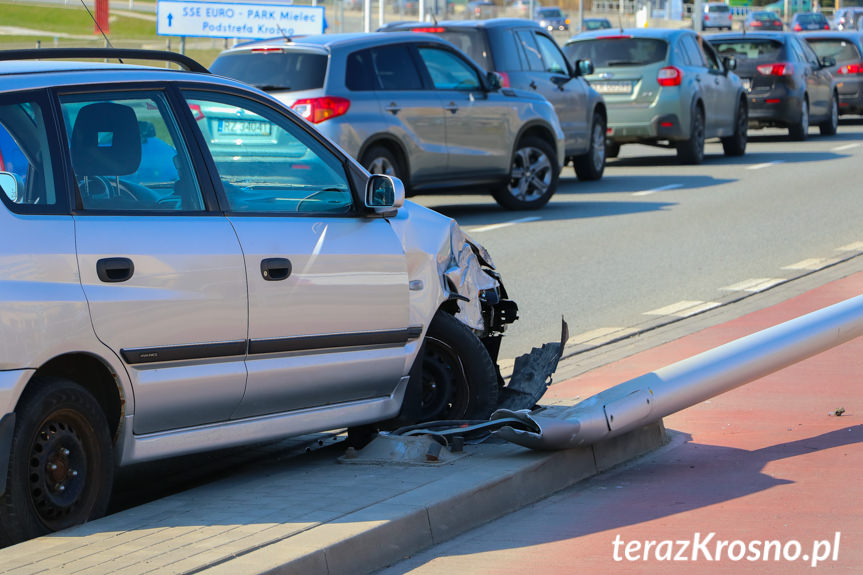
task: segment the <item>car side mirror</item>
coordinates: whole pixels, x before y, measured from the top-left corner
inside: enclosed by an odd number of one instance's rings
[[[576,62],[576,71],[575,76],[583,76],[590,75],[594,73],[594,67],[592,61],[588,59],[583,59]]]
[[[10,201],[14,202],[18,202],[18,181],[14,174],[7,172],[0,172],[0,188]]]
[[[365,200],[366,207],[372,210],[379,215],[388,215],[392,214],[404,204],[405,196],[405,190],[404,185],[400,179],[390,176],[379,174],[372,174],[368,180],[366,185]]]
[[[501,89],[503,85],[502,79],[499,73],[491,71],[493,72],[488,72],[486,77],[488,85],[490,91],[497,91]]]
[[[827,67],[832,67],[836,65],[836,59],[832,56],[824,56],[820,58],[820,59],[822,67],[829,68]]]
[[[734,71],[737,67],[737,62],[735,57],[731,56],[724,56],[722,60],[724,68],[729,71]]]

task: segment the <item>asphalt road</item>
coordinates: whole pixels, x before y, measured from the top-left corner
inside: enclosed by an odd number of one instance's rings
[[[752,131],[746,156],[726,159],[719,143],[707,144],[705,163],[698,166],[679,166],[673,150],[634,145],[622,147],[620,158],[610,161],[600,182],[578,182],[571,167],[564,170],[558,192],[546,208],[533,212],[504,212],[487,196],[420,196],[413,199],[455,218],[474,238],[489,249],[511,296],[520,305],[520,318],[505,337],[500,357],[509,359],[558,336],[561,314],[569,322],[572,350],[585,341],[598,342],[665,321],[682,318],[824,266],[840,258],[863,251],[863,203],[860,199],[860,161],[863,156],[863,120],[842,120],[837,136],[822,137],[814,127],[807,142],[789,142],[783,130]]]

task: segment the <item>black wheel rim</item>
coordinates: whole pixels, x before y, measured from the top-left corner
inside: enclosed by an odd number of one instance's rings
[[[421,409],[421,420],[428,421],[450,419],[462,419],[467,412],[469,401],[469,387],[462,363],[454,349],[442,341],[427,337],[423,362]]]
[[[45,419],[33,438],[29,454],[28,470],[29,490],[35,510],[42,522],[53,531],[86,520],[88,494],[93,493],[88,484],[88,472],[94,452],[93,437],[85,432],[90,427],[81,415],[71,410],[61,410],[51,414]]]

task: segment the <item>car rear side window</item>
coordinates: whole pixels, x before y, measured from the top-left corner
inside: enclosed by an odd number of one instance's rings
[[[236,79],[264,90],[289,90],[294,91],[318,89],[323,88],[329,56],[323,54],[298,51],[286,51],[276,48],[261,48],[247,51],[228,53],[219,56],[210,67],[212,73]]]
[[[56,133],[49,120],[50,114],[45,113],[44,94],[38,97],[22,96],[4,97],[0,102],[0,169],[5,175],[2,195],[2,200],[11,210],[21,213],[58,213],[66,210],[66,195],[58,190],[66,188],[58,185],[59,180],[50,142],[56,140]]]
[[[350,54],[347,59],[346,64],[346,71],[345,84],[348,90],[355,91],[374,91],[376,82],[372,60],[371,50],[362,50]]]
[[[763,61],[776,61],[781,59],[781,54],[783,45],[779,41],[767,39],[740,39],[742,40],[718,41],[712,42],[714,49],[723,57],[731,56],[739,60],[745,59]]]
[[[410,45],[390,45],[369,50],[376,83],[375,90],[393,90],[397,91],[422,90],[423,86],[422,81],[411,53]]]
[[[857,47],[853,42],[844,39],[832,38],[806,38],[809,44],[820,58],[831,57],[835,59],[838,63],[856,61],[860,60],[861,56],[860,52]]]
[[[484,32],[480,30],[467,28],[461,29],[446,28],[443,32],[438,33],[439,36],[453,44],[475,61],[487,70],[492,70],[492,61],[487,39]]]
[[[590,59],[596,68],[620,66],[642,66],[665,61],[668,49],[667,41],[660,39],[644,38],[620,37],[618,38],[600,38],[589,40],[572,42],[566,45],[564,51],[571,61]]]

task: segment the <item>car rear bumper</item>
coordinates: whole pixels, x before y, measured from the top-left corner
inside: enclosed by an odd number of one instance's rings
[[[782,87],[764,92],[750,92],[749,97],[749,127],[754,128],[773,126],[786,127],[799,121],[801,108],[801,101],[799,96]]]
[[[606,140],[616,143],[631,143],[643,141],[651,141],[666,140],[675,141],[688,139],[688,126],[683,126],[681,120],[677,114],[661,114],[653,116],[648,122],[610,122]]]

